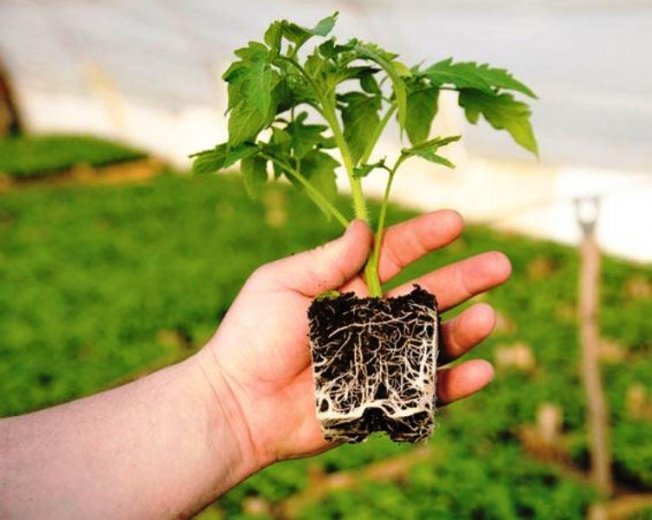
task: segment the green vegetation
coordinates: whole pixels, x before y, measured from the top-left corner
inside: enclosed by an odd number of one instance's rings
[[[246,189],[254,198],[268,179],[268,168],[273,169],[275,178],[282,176],[301,187],[305,193],[324,213],[346,227],[348,220],[335,204],[336,191],[335,170],[342,166],[349,180],[355,217],[372,223],[362,188],[362,179],[377,169],[387,174],[385,194],[376,220],[376,244],[365,269],[365,277],[371,296],[383,296],[377,270],[391,187],[399,168],[408,160],[416,157],[450,168],[455,165],[437,153],[439,149],[457,140],[461,136],[429,137],[430,130],[437,111],[440,90],[456,90],[459,94],[459,103],[470,123],[477,124],[481,114],[493,128],[507,130],[517,144],[536,155],[538,150],[530,122],[530,109],[526,103],[516,100],[515,94],[536,98],[533,92],[504,69],[447,59],[426,67],[421,65],[409,67],[397,59],[399,55],[355,38],[341,44],[333,37],[317,42],[311,52],[304,52],[304,45],[315,38],[326,38],[335,27],[337,13],[318,22],[314,28],[306,28],[286,20],[273,22],[265,33],[263,42],[252,41],[234,52],[237,58],[222,77],[228,84],[228,141],[195,155],[194,173],[210,173],[227,168],[240,161]],[[402,137],[405,133],[410,143],[391,161],[373,156],[377,143],[395,114]],[[309,109],[318,115],[319,124],[308,124],[309,112],[302,109]],[[335,148],[339,151],[339,162],[326,150]]]
[[[165,174],[146,185],[99,187],[34,188],[14,191],[0,197],[0,415],[16,414],[78,397],[136,376],[191,354],[209,337],[249,273],[259,264],[322,243],[335,235],[333,226],[319,218],[305,218],[311,203],[286,185],[269,185],[261,193],[262,204],[246,198],[239,180],[231,176],[189,179]],[[597,494],[554,464],[538,462],[525,453],[519,438],[522,427],[533,424],[541,403],[553,403],[563,410],[563,440],[570,462],[585,469],[588,451],[584,431],[584,398],[579,379],[575,311],[578,259],[574,249],[472,226],[464,237],[448,248],[421,261],[394,283],[483,250],[504,250],[515,265],[512,282],[485,297],[502,315],[497,331],[474,355],[496,360],[504,348],[521,342],[535,358],[531,367],[499,363],[497,378],[486,391],[440,412],[440,424],[431,442],[432,458],[413,464],[398,481],[363,482],[355,489],[342,489],[299,509],[301,518],[518,518],[581,518]],[[621,485],[642,490],[652,488],[652,445],[649,441],[652,404],[652,268],[606,258],[604,263],[601,312],[603,335],[611,341],[617,354],[604,361],[605,382],[612,413],[616,478]],[[309,470],[330,474],[340,471],[357,471],[372,462],[411,453],[412,447],[373,438],[367,444],[342,447],[316,458],[282,463],[264,471],[242,484],[215,505],[230,517],[252,518],[251,500],[278,503],[310,486]],[[413,213],[392,207],[390,220],[402,220]],[[645,399],[634,402],[629,396],[633,387],[642,388]]]
[[[84,135],[39,135],[15,137],[0,139],[0,174],[4,173],[17,178],[40,177],[56,174],[81,164],[92,166],[101,166],[138,159],[147,156],[144,152],[138,150],[116,142]]]

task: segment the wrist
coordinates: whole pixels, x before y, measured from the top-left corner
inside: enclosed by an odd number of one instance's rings
[[[244,409],[238,396],[238,390],[222,367],[215,358],[210,347],[206,347],[187,361],[192,363],[197,373],[196,379],[202,386],[203,400],[208,418],[207,434],[213,448],[213,457],[222,462],[227,455],[231,466],[229,487],[234,485],[273,462],[258,447]]]

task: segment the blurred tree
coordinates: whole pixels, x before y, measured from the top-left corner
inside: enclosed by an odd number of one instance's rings
[[[15,102],[10,84],[8,73],[0,59],[0,137],[12,135],[19,135],[22,131],[22,124],[17,105]]]

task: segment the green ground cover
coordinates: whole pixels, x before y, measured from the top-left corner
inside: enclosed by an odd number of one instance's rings
[[[187,178],[164,174],[147,185],[46,187],[12,191],[0,196],[0,416],[18,414],[88,394],[190,355],[209,337],[249,273],[259,264],[321,243],[337,234],[337,225],[325,222],[309,203],[283,186],[271,186],[261,202],[248,200],[238,178]],[[334,492],[319,502],[306,505],[299,514],[305,518],[518,518],[581,518],[596,493],[549,464],[534,461],[524,453],[517,436],[521,427],[534,422],[537,409],[545,402],[560,406],[564,415],[564,433],[572,463],[586,467],[587,454],[575,315],[578,256],[574,249],[471,226],[460,241],[412,266],[402,279],[481,251],[499,249],[509,254],[515,268],[512,282],[485,297],[502,315],[499,331],[473,354],[494,360],[499,349],[519,342],[531,350],[536,362],[532,369],[500,368],[495,382],[479,395],[442,411],[432,444],[433,459],[415,464],[399,482],[366,482],[356,489]],[[616,475],[620,483],[641,490],[652,488],[651,420],[632,415],[626,394],[636,384],[652,395],[652,268],[606,258],[603,268],[602,311],[603,335],[615,344],[620,357],[603,365],[612,416]],[[328,474],[406,453],[413,448],[376,438],[363,445],[342,447],[314,459],[282,463],[263,471],[229,493],[212,509],[213,516],[250,517],[246,504],[256,497],[275,504],[309,487],[308,467],[315,467]],[[412,214],[394,207],[390,216],[395,222]]]
[[[16,178],[37,177],[53,175],[77,165],[101,166],[138,159],[147,156],[144,152],[117,142],[85,135],[53,135],[22,136],[0,139],[0,172]]]

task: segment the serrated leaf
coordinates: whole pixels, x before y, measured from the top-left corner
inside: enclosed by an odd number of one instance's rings
[[[228,125],[229,137],[229,143],[235,146],[255,137],[266,125],[267,121],[267,117],[254,107],[248,105],[244,102],[239,102],[230,113]]]
[[[397,116],[401,133],[405,130],[405,126],[407,117],[407,97],[406,86],[401,76],[410,75],[410,70],[401,63],[393,61],[398,55],[384,50],[374,44],[364,43],[360,43],[354,47],[360,57],[372,60],[385,70],[391,81],[395,98],[397,105]]]
[[[259,42],[253,41],[249,41],[247,47],[240,48],[234,51],[234,54],[238,57],[244,62],[255,62],[264,60],[268,57],[269,51],[267,47],[263,44]]]
[[[328,154],[324,152],[313,150],[307,154],[301,162],[301,172],[309,181],[330,203],[336,199],[337,191],[335,170],[339,165],[338,161]],[[304,191],[323,212],[330,221],[331,216],[329,211],[318,198],[315,198],[309,190]]]
[[[509,132],[514,141],[538,157],[538,147],[530,121],[531,112],[529,106],[525,103],[516,101],[512,95],[507,93],[499,94],[489,94],[473,89],[462,89],[460,92],[459,103],[464,109],[466,117],[472,124],[476,124],[481,113],[492,127],[499,130],[503,129]]]
[[[239,161],[254,155],[259,152],[259,148],[255,144],[249,143],[243,143],[235,147],[231,146],[227,147],[225,155],[224,162],[222,167],[227,168]]]
[[[336,42],[335,38],[331,38],[318,46],[319,51],[322,56],[326,58],[332,59],[336,58],[338,53],[336,50]]]
[[[277,102],[276,109],[276,113],[278,114],[304,103],[315,106],[317,103],[315,93],[305,78],[285,62],[275,63],[281,70],[279,79],[273,90],[273,100]]]
[[[282,158],[290,156],[290,152],[292,139],[290,134],[283,129],[272,126],[272,134],[268,143],[263,145],[263,151],[269,155]],[[273,162],[272,166],[274,174],[274,178],[277,179],[283,175],[283,170],[277,163]]]
[[[268,124],[275,111],[272,106],[273,98],[272,92],[273,88],[273,74],[270,63],[266,60],[245,63],[234,73],[229,76],[229,106],[231,107],[228,124],[229,134],[229,145],[236,146],[253,138]]]
[[[235,147],[231,147],[226,143],[222,143],[213,149],[200,152],[189,156],[193,159],[192,170],[192,174],[209,174],[230,167],[238,161],[256,154],[259,150],[257,146],[251,143],[244,143]]]
[[[429,135],[431,126],[438,109],[438,102],[439,88],[430,86],[424,86],[420,84],[415,84],[408,87],[407,102],[406,132],[411,143],[416,144],[425,140]]]
[[[506,69],[494,68],[487,64],[478,64],[474,62],[462,62],[454,63],[450,57],[433,65],[425,70],[424,74],[429,77],[434,85],[439,86],[451,84],[459,88],[472,88],[488,93],[493,93],[495,89],[504,89],[519,92],[529,97],[536,98],[536,94],[524,84],[513,77]]]
[[[281,41],[283,29],[283,23],[280,21],[274,21],[269,27],[265,33],[264,38],[265,43],[273,50],[277,53],[280,51],[281,45]]]
[[[328,59],[335,60],[340,54],[351,52],[355,46],[358,42],[358,40],[354,39],[351,40],[345,44],[337,44],[336,39],[333,37],[321,44],[318,48],[321,55]]]
[[[373,56],[374,61],[378,60],[382,60],[390,63],[394,61],[399,55],[395,53],[385,50],[375,43],[354,41],[356,44],[354,48],[360,53],[369,56]]]
[[[229,142],[230,146],[236,146],[248,140],[252,140],[271,120],[275,114],[275,99],[273,93],[274,88],[279,82],[278,72],[272,70],[270,50],[263,44],[259,42],[249,42],[248,46],[234,51],[241,60],[232,64],[222,77],[229,83],[228,94],[229,98],[228,105],[229,119],[228,123],[229,133]]]
[[[447,145],[451,143],[459,141],[461,138],[460,134],[453,136],[441,137],[437,137],[427,140],[423,141],[414,145],[410,148],[402,150],[406,152],[412,151],[423,150],[436,151],[437,149]]]
[[[456,165],[449,160],[442,156],[430,151],[417,151],[412,155],[418,156],[431,162],[445,166],[449,168],[454,169]]]
[[[223,168],[226,155],[227,145],[225,142],[212,149],[196,153],[190,156],[193,160],[191,171],[192,174],[201,175],[213,173]]]
[[[283,21],[283,29],[282,34],[287,40],[295,44],[296,47],[295,52],[309,40],[313,36],[319,36],[323,37],[328,35],[333,28],[336,22],[338,14],[336,11],[335,13],[319,21],[315,27],[311,29],[307,28],[286,20]]]
[[[418,156],[431,162],[451,168],[455,168],[455,165],[450,161],[444,157],[436,153],[438,149],[451,143],[459,140],[462,136],[450,136],[448,137],[437,137],[417,144],[410,148],[403,149],[401,152],[404,156]]]
[[[320,145],[327,139],[321,134],[329,128],[323,125],[303,124],[307,117],[307,112],[302,112],[294,121],[287,125],[286,130],[291,137],[291,143],[290,145],[294,152],[295,159],[301,160],[308,152]]]
[[[375,169],[384,169],[390,171],[388,167],[385,164],[385,157],[375,163],[369,164],[363,164],[358,167],[354,168],[353,176],[356,178],[364,178]]]
[[[370,130],[376,127],[380,121],[379,112],[382,105],[378,96],[371,96],[358,92],[352,92],[338,97],[344,104],[341,112],[344,129],[344,137],[348,144],[354,164],[356,164],[363,154],[366,147],[369,136]]]
[[[261,157],[255,156],[249,156],[241,160],[241,171],[245,188],[250,197],[257,198],[260,194],[264,185],[267,180],[267,161]]]
[[[315,52],[308,56],[305,63],[304,68],[308,75],[313,78],[317,78],[324,70],[328,62],[319,53]]]

